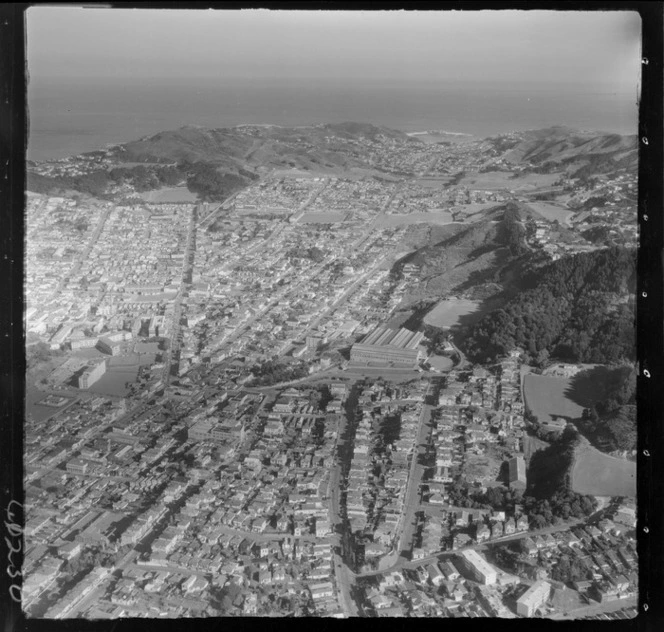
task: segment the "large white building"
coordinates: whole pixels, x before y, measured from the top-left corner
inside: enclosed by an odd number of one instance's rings
[[[497,571],[484,557],[475,550],[469,549],[460,552],[459,557],[464,568],[471,576],[474,580],[486,585],[494,584],[497,580]]]
[[[87,389],[100,379],[106,373],[106,361],[104,360],[96,365],[88,368],[78,377],[78,384],[80,389]]]
[[[549,598],[551,589],[551,585],[547,582],[543,580],[539,580],[532,585],[516,602],[516,609],[518,614],[524,616],[529,617],[533,615],[537,609],[543,605]]]

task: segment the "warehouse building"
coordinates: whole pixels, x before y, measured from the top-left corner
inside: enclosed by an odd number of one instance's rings
[[[355,362],[388,365],[410,366],[414,367],[423,354],[420,344],[424,338],[424,334],[420,332],[413,332],[405,328],[395,329],[382,326],[378,326],[359,343],[354,344],[351,350],[351,361]]]

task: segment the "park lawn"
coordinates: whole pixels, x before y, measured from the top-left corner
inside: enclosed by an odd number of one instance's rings
[[[533,374],[529,374],[524,377],[524,392],[526,407],[542,422],[551,420],[555,417],[564,417],[571,420],[579,419],[582,415],[583,407],[570,399],[566,394],[570,388],[571,380],[567,378],[543,376]]]
[[[141,193],[140,195],[145,201],[153,203],[193,203],[197,201],[198,196],[190,191],[186,186],[178,186],[176,187],[166,187]]]
[[[479,307],[480,302],[463,299],[451,299],[444,300],[439,303],[425,316],[424,321],[426,324],[443,328],[449,328],[457,324],[461,317],[475,312]]]
[[[574,492],[598,496],[615,496],[636,497],[636,462],[609,456],[590,446],[585,440],[576,450],[574,466],[572,470],[572,488]]]

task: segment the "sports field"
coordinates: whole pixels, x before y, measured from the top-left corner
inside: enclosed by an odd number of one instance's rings
[[[453,361],[449,358],[445,356],[439,355],[434,355],[429,358],[429,363],[433,369],[441,372],[448,371],[452,369],[454,365]]]
[[[572,472],[572,490],[578,493],[600,496],[615,496],[636,497],[636,463],[629,460],[612,457],[601,452],[589,445],[587,441],[583,440],[575,455],[575,462]]]
[[[567,378],[542,376],[528,373],[524,378],[524,392],[526,407],[542,422],[551,420],[555,417],[564,417],[572,420],[580,418],[584,408],[568,398],[567,394],[571,380]]]
[[[178,187],[167,187],[141,193],[140,195],[145,201],[153,203],[194,203],[197,199],[197,195],[191,192],[187,187],[180,186]]]
[[[449,328],[457,324],[462,316],[473,313],[479,308],[480,302],[463,299],[448,299],[440,302],[425,316],[424,322],[430,325],[443,328]]]

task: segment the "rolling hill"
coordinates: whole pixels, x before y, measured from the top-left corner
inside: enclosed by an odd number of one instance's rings
[[[288,128],[276,126],[244,125],[230,128],[208,129],[196,126],[187,126],[176,130],[163,132],[114,147],[113,154],[118,160],[136,162],[211,162],[230,172],[239,173],[240,169],[255,169],[261,167],[290,167],[323,171],[332,169],[371,166],[368,157],[372,148],[377,148],[387,142],[406,145],[418,144],[422,142],[398,131],[366,124],[352,123],[335,124]]]
[[[490,139],[505,162],[517,165],[525,165],[538,172],[564,171],[570,175],[584,175],[584,170],[591,168],[593,174],[606,173],[618,169],[627,169],[636,168],[638,164],[638,136],[626,136],[615,134],[577,130],[562,126],[548,128],[495,137]]]
[[[528,250],[523,240],[524,231],[514,213],[519,204],[507,203],[488,209],[483,219],[471,225],[451,224],[444,226],[412,226],[402,242],[414,250],[395,265],[396,272],[401,266],[411,263],[419,266],[419,278],[404,296],[399,308],[400,312],[412,312],[409,322],[410,326],[419,327],[425,314],[442,298],[450,296],[462,296],[467,299],[483,301],[483,310],[498,308],[503,305],[522,289],[522,281],[535,264],[537,257]],[[478,318],[479,312],[470,319]]]

